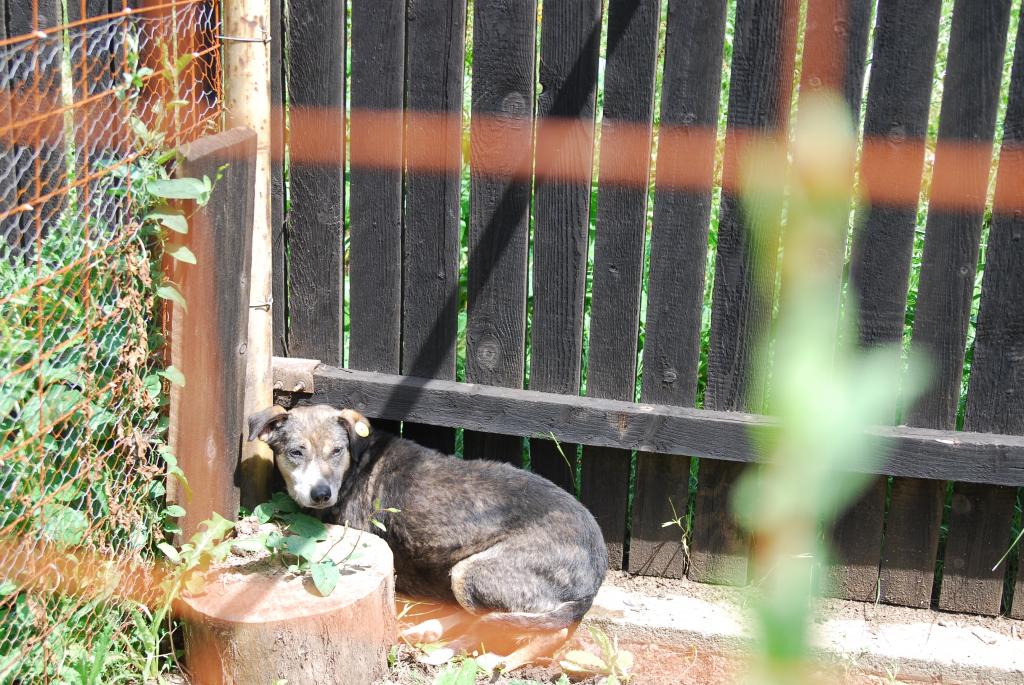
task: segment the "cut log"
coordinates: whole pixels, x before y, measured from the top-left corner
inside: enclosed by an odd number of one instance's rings
[[[290,685],[370,685],[387,674],[387,652],[396,639],[393,561],[388,545],[375,535],[329,525],[329,539],[318,544],[319,554],[327,553],[338,563],[341,577],[332,593],[325,597],[318,592],[308,573],[298,576],[289,573],[281,561],[265,555],[232,557],[212,571],[203,594],[183,599],[187,664],[195,685],[266,685],[284,680]]]

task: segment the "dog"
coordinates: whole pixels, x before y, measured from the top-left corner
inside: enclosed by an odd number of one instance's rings
[[[270,446],[290,496],[303,508],[334,512],[329,519],[383,536],[394,554],[397,592],[418,598],[455,603],[463,610],[442,619],[427,621],[402,633],[409,641],[431,642],[461,627],[466,632],[440,652],[440,660],[480,643],[479,634],[490,635],[489,649],[503,636],[516,635],[509,654],[502,656],[487,652],[478,661],[486,667],[512,670],[556,651],[571,635],[591,605],[607,571],[607,550],[595,518],[573,496],[540,476],[504,463],[484,460],[461,460],[383,431],[372,431],[368,419],[353,410],[313,404],[288,410],[274,406],[249,417],[250,440],[262,440]],[[374,517],[383,524],[383,530],[371,524]]]

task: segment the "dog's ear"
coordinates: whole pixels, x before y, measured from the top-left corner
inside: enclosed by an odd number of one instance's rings
[[[350,409],[343,409],[339,411],[339,419],[346,429],[349,437],[349,450],[352,457],[356,462],[360,461],[363,452],[367,445],[367,439],[372,431],[368,419],[357,411]]]
[[[288,418],[288,414],[287,410],[280,406],[274,405],[249,417],[249,434],[248,439],[251,441],[258,439],[266,441],[277,428]]]

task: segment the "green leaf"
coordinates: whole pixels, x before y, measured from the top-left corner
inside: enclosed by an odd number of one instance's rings
[[[5,580],[4,582],[0,583],[0,597],[11,595],[17,591],[17,585],[13,582],[9,580]]]
[[[157,547],[167,558],[172,564],[178,564],[181,562],[181,558],[177,550],[171,545],[165,542],[158,543]]]
[[[174,69],[175,75],[179,75],[191,62],[193,58],[193,53],[185,53],[176,60],[174,64]]]
[[[200,594],[204,591],[206,586],[205,577],[202,573],[191,573],[185,581],[186,590],[191,594],[195,595]]]
[[[387,533],[387,529],[385,525],[379,521],[375,519],[371,519],[371,523],[382,531]]]
[[[196,265],[196,258],[193,252],[185,245],[171,245],[166,248],[167,254],[173,258],[184,263],[192,265]]]
[[[265,524],[269,522],[278,511],[277,505],[272,502],[265,502],[255,507],[253,512],[260,524]]]
[[[267,536],[265,544],[268,549],[274,550],[283,548],[285,543],[285,537],[276,531],[271,531]]]
[[[231,541],[231,548],[238,550],[250,552],[262,552],[267,550],[268,535],[260,535],[251,537],[237,539]]]
[[[156,374],[147,374],[142,380],[142,384],[145,388],[145,391],[149,393],[151,397],[156,398],[160,396],[160,392],[164,385],[160,381],[160,377]]]
[[[316,554],[316,541],[304,536],[290,535],[285,538],[285,545],[289,553],[300,558],[311,562]]]
[[[187,234],[189,229],[187,218],[182,210],[167,207],[163,207],[148,214],[145,219],[157,222],[170,230],[180,234]]]
[[[212,547],[234,528],[233,522],[227,520],[217,513],[214,513],[212,517],[201,524],[199,530],[191,537],[189,542],[192,544],[197,556],[207,554]]]
[[[155,292],[157,297],[174,302],[178,304],[187,311],[187,303],[184,297],[178,289],[172,283],[165,283],[157,288]]]
[[[282,492],[275,492],[271,498],[271,502],[277,507],[277,511],[283,513],[291,513],[298,512],[300,509],[299,505],[286,493]]]
[[[184,508],[178,505],[174,505],[172,504],[166,508],[164,512],[165,516],[177,518],[187,515]]]
[[[181,387],[185,387],[185,376],[181,371],[172,365],[167,367],[164,371],[157,373],[167,379],[172,383]]]
[[[89,528],[88,519],[83,512],[58,504],[49,503],[43,506],[42,517],[42,529],[45,536],[63,546],[72,546],[80,544]]]
[[[208,191],[207,185],[202,180],[194,178],[177,178],[175,179],[161,179],[152,181],[147,184],[147,191],[152,195],[166,199],[189,200],[199,201]]]
[[[340,572],[332,560],[325,560],[318,563],[312,564],[310,568],[310,573],[315,586],[322,596],[327,597],[333,592],[340,578]]]
[[[480,668],[474,659],[465,659],[461,663],[448,666],[445,670],[439,673],[435,681],[435,685],[475,685]]]
[[[300,513],[286,514],[281,517],[288,525],[289,532],[295,535],[318,540],[325,540],[327,537],[327,530],[325,525],[320,521],[308,515]]]

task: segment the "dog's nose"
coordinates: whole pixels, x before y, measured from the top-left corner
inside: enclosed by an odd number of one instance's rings
[[[325,482],[320,482],[311,489],[310,494],[311,499],[314,504],[325,504],[330,500],[331,494],[331,487]]]

